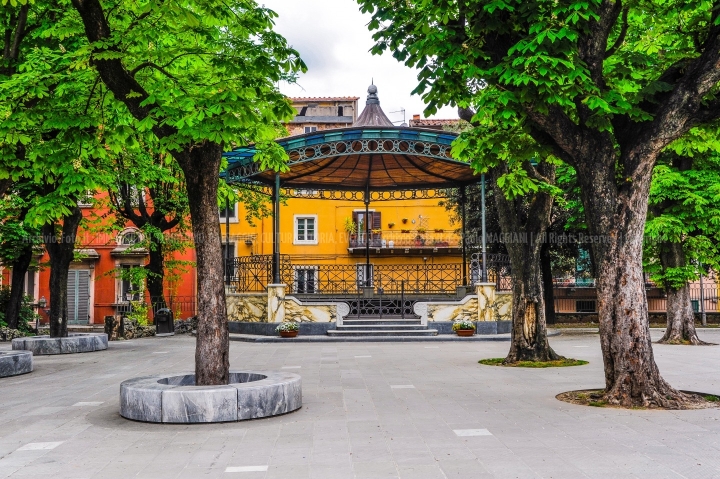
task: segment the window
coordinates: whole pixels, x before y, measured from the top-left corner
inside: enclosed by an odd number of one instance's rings
[[[338,116],[340,117],[344,116],[344,110],[343,106],[339,106],[338,109]]]
[[[311,244],[315,245],[318,244],[317,235],[317,215],[305,215],[303,216],[295,216],[295,227],[294,244]]]
[[[139,244],[143,239],[142,235],[138,230],[134,229],[126,229],[119,234],[116,241],[118,245],[123,246],[133,246]]]
[[[134,245],[140,242],[140,237],[138,233],[134,232],[129,232],[121,236],[121,244],[124,245]]]
[[[120,293],[120,297],[119,302],[137,301],[141,299],[141,287],[132,283],[131,279],[132,275],[132,269],[142,267],[137,265],[121,265],[120,280],[121,278]]]
[[[137,186],[124,183],[117,185],[117,199],[120,204],[124,205],[126,198],[129,202],[131,207],[135,208],[139,207],[141,197],[144,203],[146,195],[144,189],[140,188],[139,190]]]
[[[305,126],[304,128],[304,132],[307,133],[315,132],[317,131],[317,127],[315,126]]]
[[[219,207],[219,213],[220,219],[224,220],[226,218],[234,219],[237,217],[236,204],[235,205],[231,205],[229,209],[225,206]]]
[[[314,267],[307,267],[303,268],[299,268],[295,269],[295,293],[306,293],[311,294],[317,292],[317,269]]]
[[[82,208],[92,207],[93,205],[94,192],[91,190],[87,190],[85,194],[78,199],[78,206]]]

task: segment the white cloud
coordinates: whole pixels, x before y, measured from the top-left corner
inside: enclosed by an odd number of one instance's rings
[[[353,0],[259,0],[280,15],[276,20],[276,28],[300,54],[308,67],[308,72],[300,76],[297,85],[281,84],[281,90],[289,96],[360,96],[360,110],[364,107],[367,88],[373,78],[377,86],[382,108],[391,120],[399,123],[403,118],[402,113],[393,113],[405,108],[407,120],[414,114],[422,114],[425,104],[420,96],[410,94],[417,85],[417,71],[406,67],[387,53],[381,56],[372,55],[369,51],[373,44],[372,33],[366,28],[371,16],[360,12],[358,4]],[[452,107],[443,107],[433,118],[457,118],[457,110]]]

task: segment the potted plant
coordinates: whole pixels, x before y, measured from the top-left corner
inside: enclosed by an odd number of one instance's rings
[[[426,233],[427,232],[426,228],[422,227],[418,227],[420,228],[417,228],[417,233],[421,235]]]
[[[401,220],[403,224],[407,224],[408,220],[408,218],[402,218],[402,220]]]
[[[476,327],[473,322],[465,319],[461,319],[459,320],[455,320],[451,329],[456,332],[458,336],[470,336],[474,335]]]
[[[434,229],[435,233],[444,233],[444,230],[442,229],[435,229],[435,231]]]
[[[357,231],[357,224],[350,217],[346,217],[344,221],[344,228],[347,233],[351,235],[355,235]]]
[[[406,234],[410,233],[410,230],[406,229],[402,229],[401,232],[402,233]]]
[[[388,228],[392,229],[395,225],[395,223],[394,222],[390,222],[389,224],[388,222]]]
[[[277,326],[276,331],[279,332],[280,336],[284,338],[292,338],[297,336],[299,332],[299,323],[293,321],[288,322],[284,322]]]

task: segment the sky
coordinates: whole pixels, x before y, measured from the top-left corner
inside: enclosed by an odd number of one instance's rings
[[[292,47],[298,50],[309,71],[299,77],[297,84],[280,84],[281,92],[292,97],[331,96],[360,96],[359,105],[360,112],[364,108],[368,87],[373,80],[378,89],[381,106],[390,120],[399,125],[403,119],[402,108],[406,111],[405,116],[407,121],[415,114],[422,114],[425,104],[420,96],[410,94],[417,84],[417,70],[409,68],[396,60],[387,52],[381,56],[372,55],[369,51],[373,44],[372,34],[367,28],[371,15],[361,13],[355,0],[257,0],[280,15],[276,20],[276,31],[284,36]],[[457,108],[443,107],[431,118],[457,118]]]

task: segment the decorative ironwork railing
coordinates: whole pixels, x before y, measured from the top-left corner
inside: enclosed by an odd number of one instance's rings
[[[225,274],[229,276],[231,283],[237,292],[262,292],[266,290],[268,284],[272,284],[273,279],[272,270],[272,255],[252,255],[254,256],[235,257],[227,266],[228,270]],[[290,257],[287,255],[280,255],[280,263],[281,277],[284,282],[292,281],[292,270],[290,264]]]
[[[380,231],[376,230],[370,234],[370,248],[454,248],[458,248],[462,246],[461,238],[454,231],[436,230],[421,231],[400,228]],[[360,232],[355,235],[350,235],[349,244],[350,248],[364,248],[367,242],[365,232]]]
[[[355,295],[365,287],[371,287],[382,294],[454,294],[457,288],[463,284],[463,263],[434,264],[370,264],[370,271],[365,271],[366,265],[362,263],[352,264],[301,264],[293,263],[288,255],[282,255],[280,266],[281,279],[288,287],[287,294],[312,294]],[[229,265],[231,282],[236,292],[263,292],[272,281],[272,255],[257,255],[247,257],[235,258]],[[496,282],[498,290],[510,290],[509,263],[504,261],[503,255],[495,255],[493,262],[489,262],[489,276],[491,281]],[[471,285],[480,280],[480,270],[476,263],[471,263],[468,269],[468,280]]]
[[[116,310],[119,314],[127,314],[133,311],[133,303],[141,302],[148,307],[151,319],[158,310],[164,308],[170,309],[173,313],[176,319],[179,319],[178,315],[183,314],[186,316],[193,316],[197,313],[196,304],[196,296],[179,296],[169,295],[162,298],[149,297],[135,293],[132,297],[118,298],[115,306]]]
[[[511,271],[509,255],[499,254],[486,254],[488,263],[487,267],[488,281],[496,283],[496,290],[501,291],[507,291],[512,289]],[[482,281],[482,259],[482,253],[472,253],[471,256],[469,276],[472,284]]]

